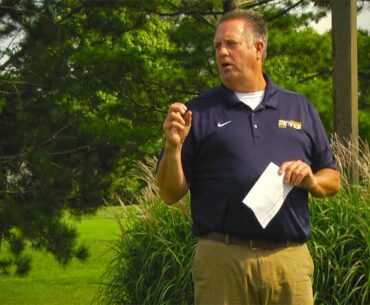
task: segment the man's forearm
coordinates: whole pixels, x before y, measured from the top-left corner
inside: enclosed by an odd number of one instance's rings
[[[159,165],[157,173],[157,182],[159,189],[159,193],[162,199],[168,204],[172,204],[176,202],[182,198],[187,192],[189,188],[185,178],[181,162],[181,147],[171,148],[166,147]]]
[[[309,192],[315,197],[323,197],[335,195],[339,190],[340,186],[340,173],[336,170],[329,168],[325,168],[320,170],[314,174],[315,183],[312,188],[309,189]]]

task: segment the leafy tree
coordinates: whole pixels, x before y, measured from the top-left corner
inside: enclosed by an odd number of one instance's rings
[[[149,16],[126,8],[118,2],[74,1],[4,1],[1,14],[3,22],[2,36],[11,35],[15,31],[23,34],[16,48],[5,50],[9,57],[1,66],[1,77],[0,138],[0,242],[7,241],[14,256],[13,263],[19,262],[26,240],[32,247],[48,249],[64,265],[74,256],[86,258],[86,249],[76,244],[76,231],[63,220],[63,212],[67,211],[76,216],[93,211],[102,205],[110,190],[113,170],[121,165],[125,170],[131,161],[143,152],[150,150],[149,139],[156,133],[153,125],[159,126],[160,113],[152,110],[158,108],[153,101],[169,98],[158,89],[158,77],[168,78],[168,74],[162,76],[161,70],[174,70],[166,59],[157,55],[169,51],[171,47],[163,33],[169,26],[157,16]]]
[[[4,49],[0,70],[1,75],[0,124],[0,244],[8,243],[14,258],[4,257],[1,264],[5,271],[12,262],[18,266],[18,274],[27,272],[31,260],[23,254],[26,245],[51,251],[61,263],[65,264],[73,257],[86,258],[86,248],[76,244],[76,231],[62,218],[65,211],[74,216],[93,211],[104,203],[104,199],[111,199],[109,192],[133,181],[126,177],[133,160],[141,157],[145,153],[153,153],[159,149],[161,134],[160,123],[167,104],[176,97],[185,99],[207,85],[207,74],[200,64],[198,69],[202,75],[191,69],[194,58],[184,55],[182,62],[177,60],[179,54],[186,54],[187,45],[178,49],[177,41],[181,40],[181,31],[175,31],[181,21],[192,23],[191,18],[178,15],[175,19],[148,12],[147,4],[153,10],[160,10],[163,6],[161,1],[139,3],[130,1],[41,1],[20,0],[2,2],[0,14],[2,22],[0,32],[3,38],[15,39],[16,43]],[[198,40],[197,48],[204,46],[204,41]]]
[[[60,2],[3,1],[2,19],[3,23],[2,34],[6,35],[16,31],[21,32],[23,36],[17,48],[8,51],[9,59],[2,64],[1,85],[2,94],[0,112],[0,245],[4,240],[8,242],[10,251],[14,255],[13,263],[17,266],[16,273],[27,273],[30,259],[22,254],[27,242],[36,248],[43,248],[53,253],[60,263],[66,264],[72,257],[87,258],[87,248],[76,243],[76,231],[63,220],[63,212],[68,211],[75,215],[80,215],[101,206],[103,196],[109,185],[109,173],[114,167],[118,152],[113,141],[107,141],[108,122],[101,125],[94,113],[93,97],[87,95],[91,102],[87,103],[81,96],[86,97],[84,90],[77,85],[88,86],[92,83],[79,83],[81,78],[70,73],[72,68],[69,58],[73,53],[74,41],[69,38],[68,28],[61,26],[68,13],[63,16],[54,13],[66,10]]]

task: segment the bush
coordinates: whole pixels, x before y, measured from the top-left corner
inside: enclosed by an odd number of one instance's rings
[[[335,197],[318,200],[310,200],[311,211],[312,235],[308,244],[315,263],[314,284],[315,304],[326,305],[366,305],[370,304],[370,195],[364,188],[355,187],[351,190],[343,191]]]
[[[367,142],[359,140],[357,144],[340,140],[336,135],[332,140],[333,147],[342,176],[342,190],[336,197],[311,200],[310,206],[311,210],[312,234],[309,245],[315,264],[314,287],[316,303],[322,305],[335,305],[339,304],[348,305],[370,305],[370,154]],[[354,163],[358,168],[359,183],[355,185],[351,184],[351,168]]]
[[[165,305],[183,305],[192,303],[191,264],[195,243],[191,233],[191,219],[187,201],[182,202],[173,207],[166,206],[158,197],[152,172],[154,161],[149,160],[153,166],[149,167],[139,162],[144,174],[137,178],[144,179],[148,182],[148,186],[138,198],[139,205],[126,207],[119,220],[121,231],[121,237],[113,246],[116,256],[109,266],[105,275],[98,294],[95,300],[98,304]]]
[[[30,270],[31,266],[31,263],[32,259],[30,255],[22,254],[16,258],[15,263],[16,268],[15,270],[15,274],[19,276],[23,276],[27,275]]]

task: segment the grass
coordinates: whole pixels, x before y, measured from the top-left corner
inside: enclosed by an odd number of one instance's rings
[[[343,191],[335,197],[318,200],[311,200],[311,210],[312,236],[309,242],[309,246],[315,263],[314,286],[316,304],[323,305],[355,305],[370,305],[370,265],[369,261],[370,253],[370,195],[365,189],[355,188],[346,192]]]
[[[192,303],[192,286],[190,269],[195,242],[192,236],[190,228],[190,214],[188,205],[184,202],[172,208],[166,206],[161,202],[153,197],[153,201],[148,201],[138,206],[136,210],[126,211],[124,219],[125,227],[122,231],[121,239],[116,242],[114,247],[116,255],[109,266],[103,280],[100,292],[97,297],[98,304],[115,305],[186,305]]]
[[[27,250],[32,257],[32,269],[27,277],[19,277],[12,275],[0,275],[0,305],[82,305],[91,303],[98,289],[101,277],[114,254],[111,248],[111,241],[117,238],[119,231],[119,227],[117,222],[114,218],[112,208],[104,208],[94,216],[87,216],[82,218],[81,222],[75,224],[80,235],[80,240],[89,247],[90,256],[85,262],[81,262],[75,259],[65,267],[59,265],[49,253]]]

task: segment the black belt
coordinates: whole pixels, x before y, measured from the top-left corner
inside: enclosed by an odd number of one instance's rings
[[[284,248],[293,245],[297,245],[301,243],[286,241],[287,242],[272,241],[259,239],[255,240],[249,240],[240,238],[227,234],[214,233],[210,233],[201,237],[201,239],[211,240],[214,241],[221,242],[226,244],[246,246],[255,251],[264,250],[272,250],[280,248]]]

